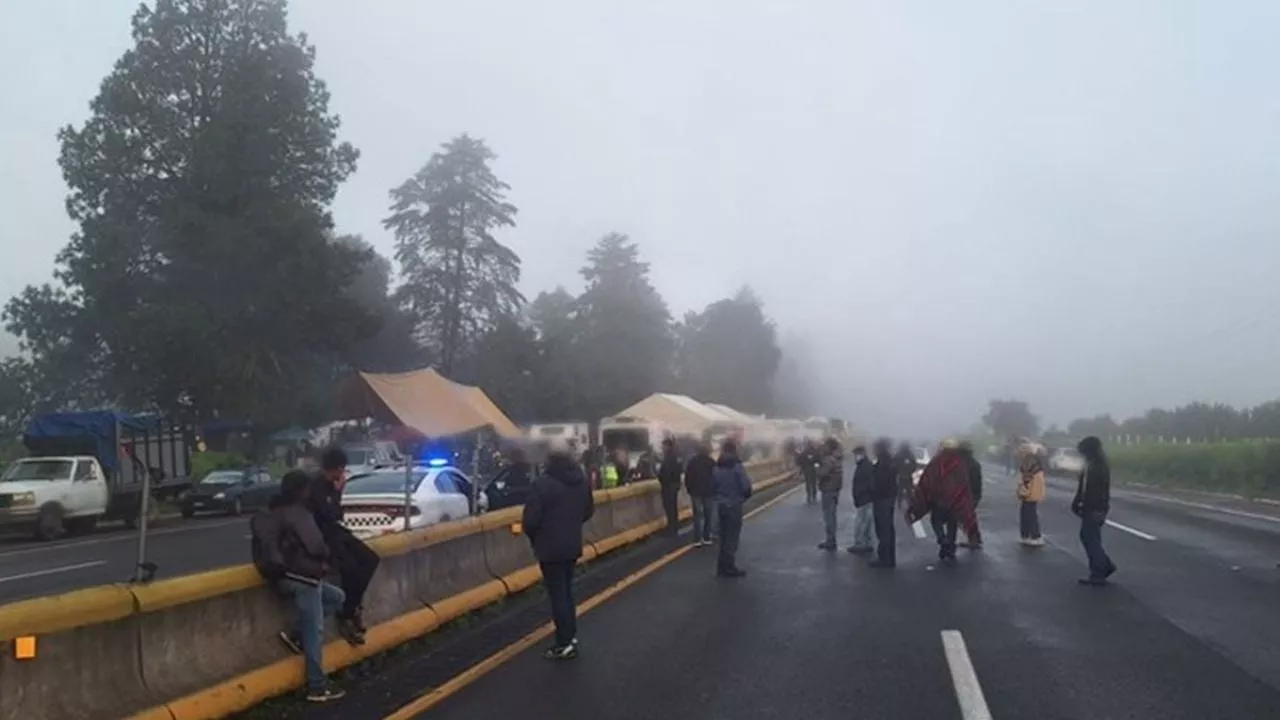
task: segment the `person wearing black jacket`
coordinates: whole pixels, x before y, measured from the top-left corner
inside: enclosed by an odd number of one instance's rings
[[[675,442],[670,438],[662,440],[663,454],[657,471],[657,475],[660,483],[661,498],[667,522],[665,534],[672,539],[678,536],[679,521],[678,514],[678,498],[683,472],[682,463],[676,449]]]
[[[895,461],[898,472],[898,506],[901,507],[905,504],[909,504],[914,481],[914,474],[919,468],[919,464],[909,443],[902,442],[895,457]]]
[[[693,543],[696,548],[712,544],[715,536],[717,523],[716,510],[713,494],[712,475],[717,462],[711,457],[709,446],[702,443],[688,462],[684,470],[684,480],[686,489],[691,501],[693,520]]]
[[[853,524],[854,543],[847,548],[848,552],[856,554],[870,554],[875,548],[873,498],[874,466],[868,457],[865,446],[859,445],[853,449],[855,465],[852,481],[852,498],[855,510]]]
[[[296,630],[292,633],[281,631],[280,640],[294,653],[303,655],[306,681],[306,699],[310,702],[325,702],[341,698],[346,693],[328,683],[322,665],[324,617],[334,614],[345,598],[341,589],[324,581],[329,569],[329,550],[312,513],[307,506],[312,485],[309,476],[301,470],[287,472],[282,479],[280,495],[272,499],[267,510],[258,513],[250,522],[253,561],[266,582],[281,594],[292,599],[296,607]]]
[[[1109,578],[1117,569],[1103,547],[1101,533],[1110,509],[1110,475],[1109,466],[1101,442],[1097,437],[1089,436],[1078,442],[1077,449],[1087,462],[1079,477],[1077,490],[1070,509],[1081,519],[1080,539],[1088,557],[1089,577],[1078,580],[1081,584],[1093,586],[1106,586]]]
[[[797,463],[804,481],[807,504],[816,504],[818,496],[818,471],[821,455],[812,440],[806,440],[797,457]]]
[[[877,539],[877,558],[870,563],[871,567],[884,568],[896,568],[896,530],[894,524],[895,505],[898,493],[897,486],[897,468],[895,464],[889,439],[881,439],[876,442],[875,447],[876,460],[873,475],[871,494],[873,509],[874,526]]]
[[[321,473],[312,479],[310,499],[308,504],[329,549],[346,597],[338,616],[339,633],[352,645],[364,645],[367,630],[363,622],[362,611],[363,598],[380,562],[379,556],[341,524],[343,519],[342,494],[346,481],[347,454],[339,447],[331,447],[324,452],[321,459]]]
[[[522,524],[541,569],[556,630],[554,645],[544,653],[544,658],[556,660],[572,659],[578,656],[576,610],[572,587],[574,568],[582,554],[584,525],[594,514],[593,494],[577,463],[563,449],[553,449],[547,458],[543,471],[536,479],[523,511]]]

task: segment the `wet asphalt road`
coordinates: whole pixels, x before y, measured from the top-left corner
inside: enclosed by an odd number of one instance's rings
[[[959,631],[992,719],[1056,720],[1143,718],[1178,720],[1280,718],[1280,515],[1264,508],[1253,518],[1118,491],[1111,519],[1154,540],[1108,526],[1103,538],[1120,569],[1111,588],[1095,589],[1076,585],[1085,568],[1075,519],[1068,511],[1070,483],[1055,482],[1041,515],[1049,546],[1035,550],[1019,547],[1011,480],[998,471],[988,477],[987,494],[979,513],[988,547],[977,554],[963,550],[958,567],[936,568],[933,538],[917,539],[899,518],[899,569],[876,571],[846,552],[826,553],[814,549],[822,534],[819,508],[806,506],[801,492],[746,523],[740,559],[750,575],[739,582],[715,579],[711,549],[692,551],[579,620],[583,654],[575,663],[551,664],[530,649],[419,717],[441,720],[512,717],[572,720],[682,718],[713,720],[879,718],[964,718],[942,638],[944,631]],[[842,542],[850,537],[848,496],[841,498]],[[358,687],[344,706],[360,718]]]

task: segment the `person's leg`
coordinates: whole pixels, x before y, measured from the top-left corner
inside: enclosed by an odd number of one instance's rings
[[[1103,548],[1101,536],[1101,530],[1106,518],[1105,513],[1086,513],[1081,520],[1080,538],[1088,557],[1090,576],[1090,580],[1103,581],[1115,571],[1115,566]]]
[[[718,503],[714,497],[710,497],[706,499],[706,506],[707,522],[703,530],[707,533],[705,540],[708,542],[715,542],[720,534],[720,516]]]
[[[326,684],[322,661],[323,643],[323,616],[324,611],[322,585],[312,585],[299,581],[285,580],[280,583],[281,591],[293,598],[296,611],[296,634],[303,654],[305,675],[308,694],[314,694],[323,690]]]
[[[825,540],[819,547],[829,550],[834,550],[836,546],[837,518],[838,494],[829,492],[821,492],[821,499],[825,536]]]
[[[736,564],[736,553],[738,545],[742,519],[742,511],[741,506],[731,505],[722,505],[719,510],[720,526],[718,571],[722,574],[735,575],[740,573]]]
[[[875,500],[873,506],[875,532],[877,537],[877,563],[882,566],[891,567],[896,566],[896,529],[894,523],[895,501],[891,498]]]
[[[703,544],[705,536],[704,525],[707,519],[704,514],[705,506],[705,499],[691,496],[690,499],[692,519],[692,539],[695,544]]]
[[[679,489],[678,485],[670,484],[665,484],[661,486],[662,502],[667,521],[667,525],[665,531],[667,535],[674,537],[678,535],[678,493]]]
[[[1030,523],[1031,503],[1025,501],[1021,501],[1019,511],[1019,522],[1020,538],[1024,543],[1031,538],[1030,527]]]
[[[354,621],[359,629],[363,631],[360,613],[366,591],[380,563],[380,558],[373,550],[353,535],[345,533],[341,536],[344,547],[340,569],[342,588],[346,596],[343,606],[338,614],[341,619]]]
[[[1028,508],[1027,513],[1028,517],[1027,528],[1029,534],[1029,538],[1034,542],[1041,542],[1042,536],[1038,512],[1038,503],[1034,502],[1029,502],[1024,504]]]
[[[853,521],[853,542],[849,549],[852,552],[865,552],[873,549],[872,531],[873,519],[871,512],[872,508],[868,503],[860,507],[855,507]]]
[[[573,610],[570,597],[566,591],[571,581],[571,567],[567,568],[564,562],[548,562],[541,565],[544,583],[550,606],[552,618],[555,625],[555,647],[564,647],[570,644],[574,638],[573,630],[571,626]]]

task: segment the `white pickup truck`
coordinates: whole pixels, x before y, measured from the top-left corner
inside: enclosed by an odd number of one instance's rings
[[[0,529],[26,529],[41,539],[52,539],[65,531],[75,533],[91,531],[102,517],[108,514],[112,496],[105,474],[98,460],[91,456],[24,457],[12,463],[0,477]]]

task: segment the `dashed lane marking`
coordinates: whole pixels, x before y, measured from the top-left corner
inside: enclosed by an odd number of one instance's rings
[[[964,720],[993,720],[962,635],[959,630],[942,630],[941,635],[945,655],[949,666],[956,695]]]
[[[1136,529],[1113,521],[1109,519],[1105,521],[1106,525],[1128,533],[1145,540],[1149,541],[1153,541],[1157,540],[1156,536],[1144,532]]]
[[[0,584],[20,580],[89,568],[104,565],[106,561],[93,561],[23,573],[10,576],[0,577]]]

